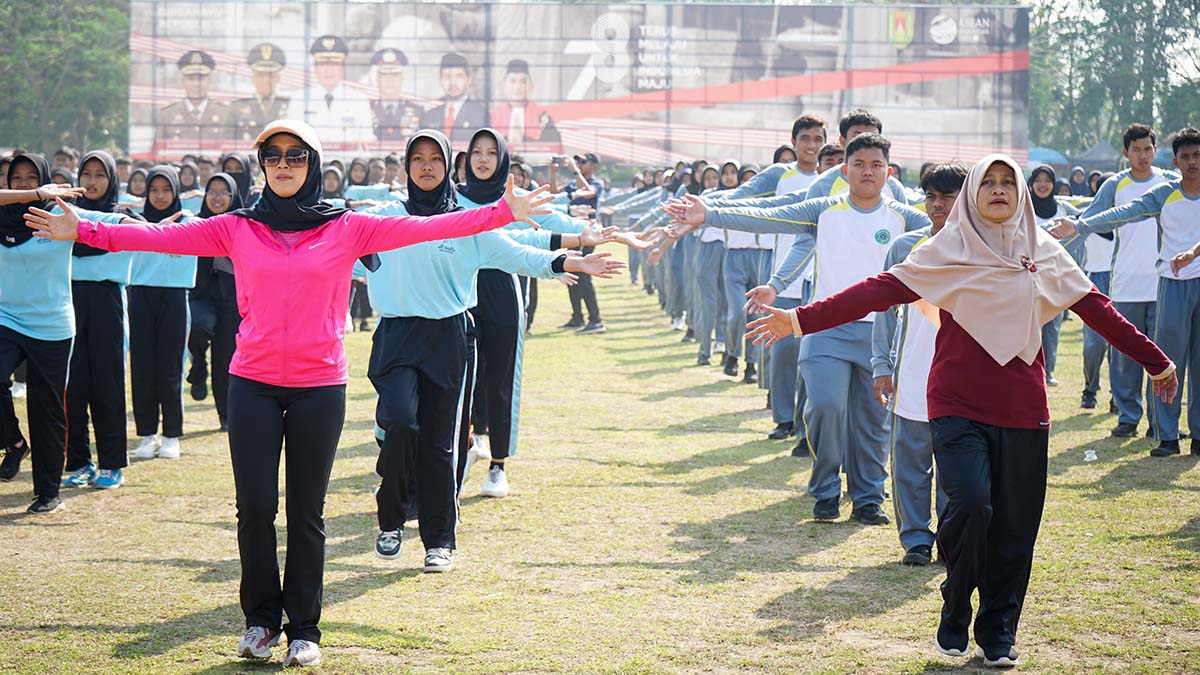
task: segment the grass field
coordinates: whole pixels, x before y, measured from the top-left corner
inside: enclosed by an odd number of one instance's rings
[[[506,500],[480,500],[481,471],[472,476],[462,511],[456,569],[447,575],[422,575],[420,542],[410,526],[401,560],[386,563],[373,557],[375,447],[371,434],[374,393],[364,375],[370,335],[357,332],[346,339],[353,366],[348,417],[329,493],[322,673],[572,673],[974,673],[980,663],[933,654],[942,568],[906,569],[894,527],[865,527],[846,521],[814,524],[805,488],[811,461],[789,457],[790,443],[765,441],[771,423],[762,392],[695,364],[695,345],[681,345],[652,299],[623,279],[599,284],[608,335],[579,337],[553,329],[567,317],[565,290],[545,283],[534,335],[527,341],[520,452],[509,468],[514,493]],[[31,498],[27,462],[17,480],[0,487],[0,674],[256,673],[280,670],[281,649],[271,664],[245,663],[232,656],[241,631],[232,483],[224,436],[217,433],[212,403],[188,401],[182,459],[134,463],[119,491],[68,491],[66,511],[41,518],[23,514]],[[1196,458],[1151,459],[1145,437],[1119,442],[1108,437],[1112,416],[1080,410],[1080,321],[1065,324],[1053,415],[1048,501],[1019,639],[1024,673],[1200,673],[1200,473]],[[1084,463],[1084,450],[1095,449],[1100,461]]]

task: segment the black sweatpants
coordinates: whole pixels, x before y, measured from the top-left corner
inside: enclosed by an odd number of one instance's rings
[[[516,409],[519,404],[519,380],[521,369],[524,323],[522,298],[515,275],[492,269],[485,269],[478,272],[478,305],[470,311],[476,322],[477,371],[474,395],[473,416],[475,433],[488,435],[493,459],[500,460],[509,457],[515,435]]]
[[[211,294],[198,295],[195,291],[188,291],[189,326],[187,340],[187,347],[191,360],[190,368],[186,379],[188,383],[195,384],[207,382],[208,376],[208,351],[213,340],[217,319],[217,299]]]
[[[72,281],[72,289],[76,328],[76,334],[69,367],[69,386],[66,392],[68,428],[66,471],[70,472],[88,465],[92,457],[89,441],[89,414],[95,432],[96,452],[99,468],[111,470],[123,468],[128,465],[125,384],[125,312],[123,292],[119,283],[108,281]]]
[[[183,435],[182,370],[188,323],[187,289],[130,285],[128,289],[128,306],[130,330],[130,372],[132,383],[132,398],[137,435],[144,437],[158,433],[161,414],[163,437],[177,438]]]
[[[464,382],[464,393],[463,404],[459,410],[457,449],[458,454],[456,476],[457,493],[461,493],[463,486],[470,442],[470,434],[466,432],[471,428],[474,394],[477,384],[477,365],[478,367],[476,324],[471,310],[465,313],[466,325],[465,336],[466,352]]]
[[[364,283],[354,280],[352,283],[351,296],[349,309],[352,320],[357,322],[371,317],[373,313],[370,303],[368,285]]]
[[[415,496],[410,494],[410,478],[414,475],[420,535],[425,548],[456,548],[455,529],[457,518],[457,484],[456,475],[461,408],[466,405],[465,378],[467,352],[466,337],[467,317],[465,313],[442,319],[411,317],[381,319],[374,333],[368,375],[379,396],[375,421],[385,433],[376,469],[383,481],[377,494],[378,520],[381,531],[403,528],[406,504]]]
[[[577,273],[579,280],[576,285],[569,287],[569,296],[572,307],[572,320],[583,320],[582,305],[586,305],[588,313],[588,323],[593,323],[601,320],[597,299],[591,276],[584,273]],[[581,248],[583,256],[591,254],[595,249],[590,246]]]
[[[8,381],[22,360],[27,362],[27,400],[29,443],[32,461],[32,474],[35,496],[51,499],[59,494],[67,442],[67,421],[65,396],[72,340],[47,341],[35,339],[0,325],[0,379]],[[0,402],[0,438],[21,437],[11,398],[11,390],[7,387],[0,387],[0,397],[7,399]]]
[[[931,420],[931,431],[939,481],[948,499],[944,515],[940,517],[936,543],[947,566],[947,577],[943,584],[942,628],[965,640],[971,623],[971,591],[979,589],[980,606],[974,625],[975,642],[984,648],[1015,645],[1018,625],[1030,577],[1033,553],[1045,499],[1049,429],[1016,429],[992,426],[961,417],[942,417]]]
[[[538,295],[538,278],[520,276],[518,278],[521,284],[523,293],[525,308],[525,317],[526,331],[532,326],[537,307]]]
[[[345,385],[287,389],[231,375],[229,386],[229,445],[236,491],[237,533],[241,566],[240,602],[248,627],[279,628],[286,610],[288,623],[282,626],[289,640],[301,639],[319,643],[325,549],[323,509],[331,471],[345,417]],[[285,483],[287,526],[286,566],[280,586],[275,521],[279,500],[278,485],[281,450],[287,455]]]

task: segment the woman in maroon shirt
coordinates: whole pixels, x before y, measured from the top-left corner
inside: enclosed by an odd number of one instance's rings
[[[978,654],[988,666],[1014,666],[1019,658],[1014,647],[1046,491],[1049,420],[1040,327],[1068,307],[1119,350],[1139,362],[1150,373],[1156,395],[1171,401],[1178,387],[1174,366],[1159,349],[1112,308],[1110,300],[1095,289],[1058,243],[1036,225],[1028,189],[1014,160],[991,154],[972,168],[943,230],[902,263],[826,299],[791,311],[766,307],[767,316],[749,323],[747,337],[769,345],[784,337],[819,332],[907,302],[939,325],[927,391],[932,437],[939,479],[949,501],[938,528],[938,548],[948,570],[942,589],[944,602],[935,647],[952,656],[967,655],[973,589],[980,589],[980,607],[973,627]]]

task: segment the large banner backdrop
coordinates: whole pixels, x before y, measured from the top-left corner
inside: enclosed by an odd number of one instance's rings
[[[188,152],[245,148],[266,122],[277,117],[302,118],[318,128],[329,156],[402,151],[408,135],[424,126],[448,131],[460,150],[474,128],[491,125],[507,135],[512,151],[532,155],[593,150],[608,162],[661,165],[682,159],[769,158],[774,147],[786,142],[792,120],[804,111],[821,114],[832,123],[852,107],[867,107],[881,117],[894,144],[893,159],[905,163],[956,158],[969,162],[991,151],[1004,151],[1024,162],[1027,143],[1028,69],[1028,10],[1016,7],[714,4],[385,3],[368,1],[132,0],[130,142],[135,157],[177,157]]]

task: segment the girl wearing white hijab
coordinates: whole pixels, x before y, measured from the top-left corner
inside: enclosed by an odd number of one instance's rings
[[[1016,666],[1016,633],[1030,574],[1033,551],[1045,498],[1049,424],[1040,326],[1058,313],[1070,308],[1115,347],[1140,363],[1152,377],[1156,396],[1173,400],[1178,387],[1174,365],[1153,343],[1119,315],[1054,238],[1038,227],[1028,188],[1016,163],[1004,155],[988,155],[973,167],[943,229],[904,262],[824,300],[792,310],[767,308],[767,316],[749,323],[747,336],[769,344],[787,336],[815,333],[900,304],[911,303],[939,327],[926,393],[938,476],[949,500],[936,541],[948,573],[942,588],[944,602],[935,647],[947,655],[966,656],[971,622],[971,592],[979,588],[981,604],[973,626],[978,654],[988,666]]]

